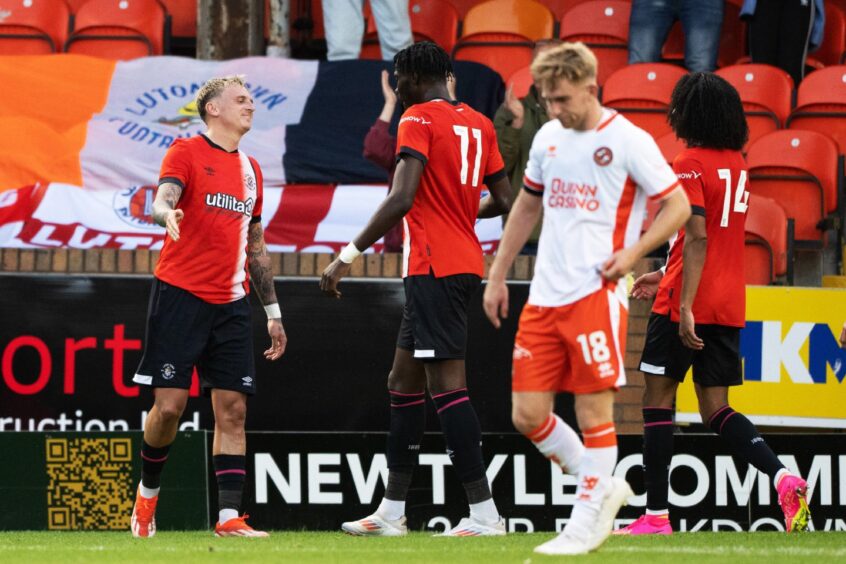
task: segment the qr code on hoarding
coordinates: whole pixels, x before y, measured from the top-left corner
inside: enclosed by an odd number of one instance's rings
[[[45,443],[46,451],[46,469],[48,477],[47,502],[48,528],[52,530],[128,530],[133,503],[132,476],[132,443],[130,438],[47,438]]]

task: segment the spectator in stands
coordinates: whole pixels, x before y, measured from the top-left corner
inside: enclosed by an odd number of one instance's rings
[[[360,53],[364,31],[363,0],[322,0],[322,6],[328,51],[327,57],[329,61],[358,59]],[[377,28],[383,60],[393,60],[395,54],[413,43],[407,0],[370,0],[370,4]]]
[[[504,102],[497,111],[494,118],[494,124],[497,135],[498,143],[511,183],[515,200],[523,181],[523,175],[529,156],[529,151],[536,132],[550,119],[547,111],[540,97],[538,84],[533,84],[526,96],[518,99],[514,92],[513,86],[507,89]],[[539,221],[520,254],[536,255],[541,222]],[[560,40],[537,41],[533,60],[540,52],[560,44]]]
[[[804,76],[805,60],[808,52],[818,48],[823,41],[824,17],[824,9],[823,0],[745,0],[741,10],[741,17],[746,18],[749,24],[749,45],[752,62],[777,66],[790,74],[797,87]]]
[[[679,19],[684,30],[685,42],[684,56],[686,68],[691,72],[702,71],[712,71],[716,69],[723,15],[723,0],[633,0],[631,9],[629,39],[629,63],[660,62],[663,45],[674,22]]]
[[[387,70],[382,70],[381,81],[382,92],[385,100],[382,111],[365,138],[363,156],[378,166],[388,171],[388,182],[389,190],[393,183],[393,177],[396,164],[396,137],[389,132],[390,123],[395,112],[397,101],[397,96],[389,81],[389,74]],[[384,252],[402,252],[402,226],[401,221],[384,235]],[[455,78],[451,75],[447,81],[447,88],[451,99],[455,100]]]

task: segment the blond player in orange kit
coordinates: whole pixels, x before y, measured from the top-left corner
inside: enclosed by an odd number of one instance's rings
[[[597,99],[596,56],[582,43],[566,43],[540,54],[530,69],[553,119],[541,128],[533,142],[521,192],[511,210],[484,295],[484,311],[496,328],[508,311],[508,292],[504,277],[543,210],[543,225],[529,299],[521,314],[513,355],[513,423],[547,458],[578,478],[576,500],[568,523],[559,536],[535,548],[535,552],[556,555],[582,554],[597,549],[610,534],[616,513],[633,493],[627,481],[612,476],[618,455],[613,415],[614,392],[626,382],[623,367],[627,318],[627,288],[616,282],[630,271],[637,260],[664,242],[684,224],[691,212],[687,197],[650,135],[614,111],[602,107]],[[575,394],[575,412],[585,442],[552,411],[556,394],[563,391]],[[646,199],[661,200],[663,208],[649,229],[640,237]]]
[[[215,527],[215,536],[267,537],[247,524],[240,511],[245,476],[245,423],[247,396],[256,393],[256,377],[253,354],[251,312],[248,299],[250,279],[267,313],[271,346],[263,355],[272,362],[283,355],[287,341],[273,283],[273,275],[262,229],[263,182],[259,164],[237,148],[241,139],[251,128],[255,106],[241,76],[210,79],[197,92],[198,113],[209,128],[205,134],[175,141],[163,159],[152,219],[168,231],[156,269],[150,300],[143,357],[133,380],[154,388],[155,402],[145,422],[142,450],[142,474],[131,519],[131,530],[134,537],[152,537],[156,531],[155,511],[159,492],[160,476],[188,399],[193,367],[197,368],[205,393],[210,393],[215,419],[213,458],[219,493],[219,520]]]

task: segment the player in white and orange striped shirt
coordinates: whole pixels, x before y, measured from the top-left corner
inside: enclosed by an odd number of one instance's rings
[[[516,428],[528,437],[544,455],[578,478],[577,498],[569,521],[562,534],[534,550],[546,554],[582,554],[598,548],[610,533],[616,513],[633,492],[626,481],[612,476],[618,452],[613,418],[614,392],[626,382],[623,367],[627,317],[626,289],[616,281],[629,272],[636,261],[675,233],[691,215],[689,201],[652,138],[621,115],[602,107],[597,99],[596,58],[582,43],[565,43],[538,56],[531,68],[553,119],[541,128],[533,142],[522,190],[509,216],[484,296],[485,313],[497,328],[508,310],[508,292],[504,278],[519,250],[527,240],[543,208],[543,225],[529,299],[521,314],[513,358],[513,420]],[[555,395],[561,391],[574,393],[576,415],[585,443],[553,411]],[[660,199],[664,207],[649,230],[640,237],[646,198]]]

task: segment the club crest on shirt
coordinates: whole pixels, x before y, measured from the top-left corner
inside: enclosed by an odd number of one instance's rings
[[[169,363],[165,363],[161,369],[161,373],[162,377],[166,380],[171,380],[176,374],[175,366]]]
[[[594,153],[593,157],[596,164],[600,166],[606,166],[610,164],[613,160],[613,153],[610,148],[606,147],[599,147]]]
[[[245,174],[244,177],[244,182],[250,191],[255,191],[256,187],[256,185],[255,178],[250,174]]]

